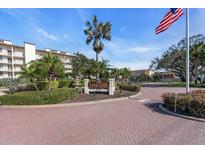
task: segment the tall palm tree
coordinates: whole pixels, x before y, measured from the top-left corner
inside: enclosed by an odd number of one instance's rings
[[[96,53],[96,61],[98,64],[98,54],[103,51],[104,45],[102,41],[104,39],[110,41],[111,39],[111,23],[109,22],[103,23],[105,22],[98,22],[97,16],[94,15],[92,21],[93,22],[87,21],[86,24],[86,30],[85,28],[84,32],[87,37],[86,39],[86,43],[88,46],[91,42],[93,46],[93,49]],[[96,77],[98,81],[99,79],[99,73],[97,73]]]
[[[41,68],[43,73],[44,72],[45,72],[44,75],[45,73],[45,78],[47,78],[49,86],[49,91],[51,88],[51,82],[54,77],[58,77],[63,75],[64,73],[64,66],[60,59],[56,56],[54,56],[51,52],[47,52],[49,53],[43,55],[42,60],[41,58],[38,62],[38,68]]]

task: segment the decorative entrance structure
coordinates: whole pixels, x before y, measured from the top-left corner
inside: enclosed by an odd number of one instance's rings
[[[106,92],[110,95],[114,95],[115,87],[115,79],[109,79],[109,81],[108,82],[104,81],[99,82],[99,83],[95,81],[93,81],[89,82],[89,79],[84,79],[84,92],[85,94],[89,94],[91,92]]]

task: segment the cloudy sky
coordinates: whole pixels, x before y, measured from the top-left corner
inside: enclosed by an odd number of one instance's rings
[[[53,49],[62,50],[73,53],[78,51],[85,54],[89,57],[94,58],[95,54],[92,50],[92,46],[85,45],[85,36],[83,32],[86,20],[90,20],[93,15],[97,15],[100,21],[110,21],[112,24],[112,40],[109,42],[104,40],[105,47],[104,51],[100,54],[101,58],[109,59],[111,64],[116,67],[127,67],[134,69],[148,68],[153,58],[162,54],[168,47],[177,42],[182,38],[185,37],[185,15],[182,16],[177,22],[172,25],[170,29],[159,35],[155,35],[155,28],[169,9],[164,9],[0,9],[0,17],[1,21],[0,26],[1,29],[0,34],[0,39],[11,40],[14,44],[23,45],[23,42],[28,42],[35,43],[39,49],[49,48]],[[205,35],[205,9],[190,9],[190,31],[191,35],[200,33]]]

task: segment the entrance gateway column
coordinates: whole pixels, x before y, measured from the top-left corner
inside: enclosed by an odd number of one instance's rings
[[[89,94],[89,86],[88,88],[89,79],[84,79],[84,92],[85,94]]]
[[[115,79],[109,79],[109,95],[114,95],[115,87]]]

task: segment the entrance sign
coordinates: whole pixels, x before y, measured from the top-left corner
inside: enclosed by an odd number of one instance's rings
[[[115,79],[109,79],[109,81],[108,82],[104,81],[98,82],[100,83],[93,81],[89,82],[89,79],[84,79],[84,83],[85,87],[84,88],[84,92],[85,94],[89,94],[91,92],[105,92],[109,94],[110,95],[114,95],[115,87]]]

